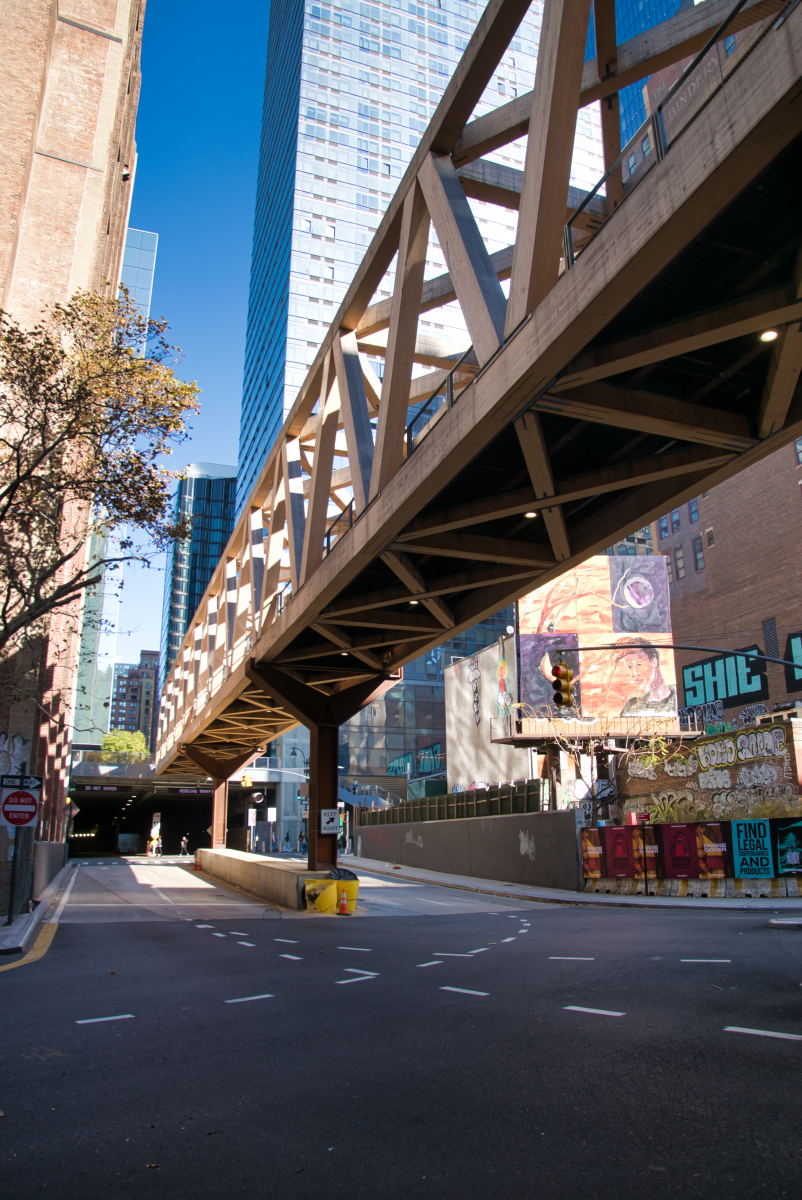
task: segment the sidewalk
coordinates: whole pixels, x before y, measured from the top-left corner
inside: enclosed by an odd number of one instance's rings
[[[5,917],[0,928],[0,956],[5,956],[26,951],[36,936],[48,910],[52,908],[58,894],[64,887],[69,885],[74,862],[68,862],[49,883],[32,913],[17,914],[13,919],[11,925],[5,925]]]
[[[680,897],[650,897],[577,892],[487,880],[402,866],[397,868],[390,863],[343,854],[340,864],[364,871],[413,882],[442,886],[510,899],[562,904],[602,906],[696,910],[725,909],[776,912],[802,913],[802,900],[794,898],[759,899]]]

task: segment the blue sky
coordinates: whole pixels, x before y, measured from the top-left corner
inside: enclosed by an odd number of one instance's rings
[[[196,381],[202,389],[200,415],[193,420],[191,438],[174,452],[170,465],[180,469],[193,460],[236,464],[252,233],[269,8],[269,1],[243,0],[232,10],[207,0],[148,0],[143,36],[142,83],[136,130],[138,157],[130,224],[159,234],[151,315],[166,317],[170,324],[169,340],[185,352],[178,374]],[[116,655],[121,662],[137,661],[141,650],[159,647],[164,567],[163,558],[151,568],[126,570]]]

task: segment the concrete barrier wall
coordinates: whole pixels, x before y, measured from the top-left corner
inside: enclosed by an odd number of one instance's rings
[[[582,891],[584,886],[579,837],[573,810],[390,825],[360,827],[356,830],[355,849],[357,856],[447,873],[514,883]]]
[[[32,898],[38,901],[49,884],[66,864],[69,856],[69,848],[67,842],[35,842],[34,847],[34,856]]]
[[[302,863],[294,862],[283,863],[243,851],[199,849],[196,853],[196,860],[204,872],[212,876],[272,903],[292,909],[301,909],[305,907],[304,886],[308,880],[328,878],[329,871],[314,872],[305,868]]]

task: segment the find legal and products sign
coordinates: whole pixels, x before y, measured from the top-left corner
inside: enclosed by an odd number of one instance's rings
[[[734,865],[734,874],[736,878],[773,878],[775,874],[773,853],[770,835],[769,819],[753,819],[751,820],[733,820],[731,824]]]
[[[0,776],[0,824],[13,829],[35,826],[38,820],[42,783],[42,778],[33,776]]]

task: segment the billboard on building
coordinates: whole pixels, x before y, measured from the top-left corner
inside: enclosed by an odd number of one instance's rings
[[[663,556],[612,557],[594,556],[554,581],[527,594],[518,603],[519,663],[519,698],[529,716],[551,717],[558,711],[553,704],[552,667],[562,659],[574,670],[576,706],[581,717],[600,720],[621,717],[677,717],[677,696],[666,563]],[[604,650],[583,650],[592,646],[610,646]]]
[[[448,791],[460,791],[530,777],[529,750],[491,742],[491,718],[505,717],[512,713],[516,694],[515,640],[509,635],[474,655],[465,658],[444,669],[445,693]]]

